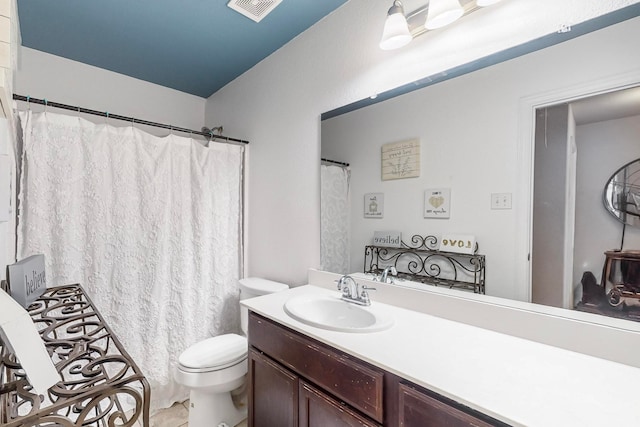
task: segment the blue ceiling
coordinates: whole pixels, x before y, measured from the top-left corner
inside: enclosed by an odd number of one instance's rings
[[[203,97],[208,97],[347,1],[345,0],[284,0],[258,24],[227,7],[227,0],[18,0],[18,13],[23,46],[42,51]]]

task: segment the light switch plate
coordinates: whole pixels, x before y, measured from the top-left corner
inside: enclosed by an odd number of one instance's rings
[[[491,193],[491,209],[496,210],[512,209],[512,193]]]

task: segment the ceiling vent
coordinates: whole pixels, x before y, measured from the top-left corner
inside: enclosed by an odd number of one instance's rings
[[[228,3],[228,7],[251,19],[256,22],[259,22],[282,2],[282,0],[232,0]]]

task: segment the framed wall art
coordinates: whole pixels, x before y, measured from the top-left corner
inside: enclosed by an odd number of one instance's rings
[[[384,193],[367,193],[364,197],[364,218],[383,218],[384,212]]]
[[[436,189],[429,189],[424,192],[424,218],[442,218],[446,219],[450,218],[450,188],[440,188]]]
[[[386,144],[381,147],[381,176],[382,180],[390,180],[416,177],[420,177],[420,142],[417,138],[409,140]]]

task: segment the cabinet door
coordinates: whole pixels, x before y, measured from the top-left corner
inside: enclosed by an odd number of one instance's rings
[[[299,400],[299,427],[380,427],[380,425],[355,412],[347,406],[337,401],[304,381],[300,381]]]
[[[251,349],[249,353],[249,407],[248,422],[250,427],[296,427],[298,414],[298,377],[282,367],[267,357]]]
[[[434,398],[426,394],[400,383],[399,390],[399,418],[398,425],[401,427],[488,427],[493,425],[479,419],[474,416]]]
[[[249,319],[249,341],[252,347],[259,350],[292,371],[305,378],[320,388],[374,420],[381,423],[384,419],[383,408],[383,385],[384,375],[383,371],[358,359],[340,352],[333,348],[290,330],[251,312]]]

